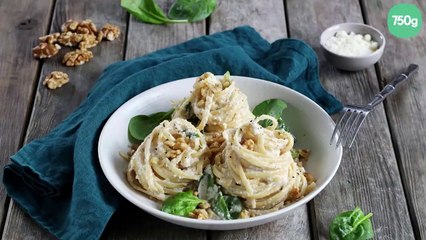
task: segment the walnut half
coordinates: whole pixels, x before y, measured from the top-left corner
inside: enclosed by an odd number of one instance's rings
[[[116,26],[111,24],[106,24],[102,27],[101,31],[103,35],[103,38],[105,38],[110,41],[112,41],[119,37],[120,33],[120,29]]]
[[[48,85],[46,86],[50,89],[55,89],[60,87],[69,82],[69,78],[67,74],[59,71],[54,71],[47,75],[43,82],[43,85]]]
[[[87,62],[92,58],[93,58],[93,54],[91,51],[84,49],[77,49],[77,50],[66,53],[62,61],[63,64],[67,66],[76,66],[81,65]]]
[[[61,48],[60,45],[56,44],[53,44],[45,42],[41,42],[41,43],[32,49],[33,55],[36,58],[42,59],[43,58],[50,58],[58,53]]]

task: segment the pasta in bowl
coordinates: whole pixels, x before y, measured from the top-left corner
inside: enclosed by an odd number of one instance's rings
[[[98,150],[101,166],[107,178],[120,194],[136,205],[159,218],[181,225],[195,228],[224,230],[250,227],[278,219],[290,211],[310,200],[324,188],[334,175],[340,163],[342,149],[329,146],[326,140],[330,138],[334,125],[333,121],[319,106],[299,93],[280,85],[257,79],[225,75],[216,77],[210,73],[206,73],[199,77],[170,82],[144,92],[125,103],[112,115],[105,125],[100,137]],[[127,133],[129,124],[136,115],[162,116],[155,113],[160,111],[169,111],[148,134],[141,137],[140,141],[128,157],[129,161],[123,160],[117,153],[127,151],[129,144]],[[288,104],[283,115],[278,110],[282,100]],[[305,149],[309,149],[312,153],[307,162]],[[266,114],[258,109],[266,109]]]

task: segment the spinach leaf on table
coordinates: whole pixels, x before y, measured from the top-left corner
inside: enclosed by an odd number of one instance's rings
[[[373,238],[374,235],[371,220],[372,213],[365,215],[364,214],[361,209],[358,207],[351,211],[344,212],[336,216],[330,225],[329,230],[329,235],[330,240],[364,240]]]
[[[199,21],[204,19],[208,17],[215,10],[216,6],[216,0],[176,0],[169,10],[168,16],[174,19],[185,19],[191,22]]]
[[[278,120],[278,124],[277,129],[285,129],[285,124],[281,116],[282,116],[283,111],[287,108],[287,104],[282,100],[278,99],[270,99],[262,102],[256,106],[253,110],[253,114],[257,117],[261,116],[262,115],[268,115],[273,117]],[[263,120],[258,123],[263,127],[267,127],[273,124],[270,120]]]
[[[153,129],[159,125],[162,121],[166,120],[170,120],[174,110],[173,109],[167,112],[160,112],[149,115],[138,115],[132,118],[131,119],[128,126],[128,135],[129,141],[133,144],[140,144],[145,138],[147,136],[151,133]]]
[[[205,200],[200,199],[194,195],[192,190],[188,190],[190,191],[182,192],[178,193],[166,199],[163,204],[161,210],[168,213],[175,215],[184,216],[188,216],[188,214],[196,209],[197,205],[203,202]]]
[[[216,0],[178,0],[174,3],[170,9],[169,13],[171,18],[168,17],[161,8],[156,2],[155,0],[121,0],[121,6],[134,16],[139,20],[144,22],[156,24],[181,23],[185,23],[197,21],[202,20],[206,18],[213,12],[216,7]]]

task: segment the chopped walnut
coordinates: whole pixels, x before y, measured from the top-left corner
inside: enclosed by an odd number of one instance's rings
[[[195,209],[195,210],[189,213],[188,215],[189,217],[201,220],[204,219],[208,219],[209,217],[208,213],[207,213],[206,209]]]
[[[105,38],[110,41],[112,41],[119,37],[120,33],[120,29],[116,26],[111,24],[106,24],[102,27],[101,31],[103,34],[103,38]]]
[[[67,31],[75,32],[79,24],[79,22],[77,21],[75,21],[71,19],[67,20],[63,25],[62,23],[61,30],[63,32],[69,32]]]
[[[201,202],[200,205],[199,203],[197,207],[201,209],[206,209],[210,208],[210,204],[206,201]],[[196,197],[198,195],[197,193]]]
[[[40,37],[39,38],[40,41],[43,42],[51,44],[56,43],[58,40],[59,35],[60,37],[60,33],[54,33],[50,34]]]
[[[69,32],[61,33],[58,39],[58,42],[63,45],[66,46],[70,46],[70,47],[78,45],[83,39],[83,35],[81,34],[76,33],[68,31]]]
[[[79,48],[82,49],[86,49],[90,48],[95,47],[98,43],[96,36],[92,34],[85,34],[83,35],[83,39],[79,44]]]
[[[69,78],[67,74],[59,71],[54,71],[47,75],[43,82],[43,85],[48,85],[46,86],[50,89],[55,89],[60,87],[69,82]]]
[[[97,33],[97,29],[95,24],[90,19],[86,19],[79,23],[76,30],[77,33],[86,34],[90,34],[95,35]]]
[[[249,150],[253,151],[255,147],[255,142],[251,139],[248,139],[244,140],[243,144],[242,142],[243,147]]]
[[[96,35],[96,39],[98,42],[102,42],[103,38],[103,36],[104,36],[102,31],[98,31],[98,33]]]
[[[36,58],[42,59],[43,58],[49,58],[57,54],[61,48],[58,44],[54,44],[42,42],[43,43],[41,43],[32,49],[33,55]]]
[[[76,66],[81,65],[93,58],[93,54],[91,51],[84,49],[77,49],[77,50],[66,53],[62,61],[62,63],[66,65],[67,66]]]
[[[307,172],[306,172],[302,175],[304,175],[308,184],[310,184],[316,181],[314,176],[311,174]]]

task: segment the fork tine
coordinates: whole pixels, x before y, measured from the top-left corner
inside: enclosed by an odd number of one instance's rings
[[[336,124],[330,140],[330,143],[329,144],[331,145],[337,133],[337,132],[341,132],[340,130],[343,123],[343,119],[344,119],[348,112],[348,109],[344,108],[343,110],[343,114],[342,114],[337,122],[337,124]]]
[[[336,147],[338,147],[342,141],[343,140],[345,139],[348,131],[348,125],[351,120],[351,119],[355,114],[354,115],[355,111],[354,110],[349,108],[348,111],[350,113],[349,116],[346,121],[344,125],[344,126],[340,132],[340,135],[336,144]]]
[[[358,125],[353,136],[352,135],[352,139],[349,145],[349,147],[350,149],[355,139],[357,134],[366,118],[368,114],[368,112],[363,112],[362,115],[362,117],[359,124]]]
[[[351,122],[351,125],[347,128],[346,135],[344,139],[342,139],[342,145],[345,146],[346,146],[346,142],[349,140],[350,141],[352,141],[352,138],[353,134],[358,126],[357,124],[360,118],[362,117],[363,113],[363,112],[358,110],[354,110],[355,119]]]

